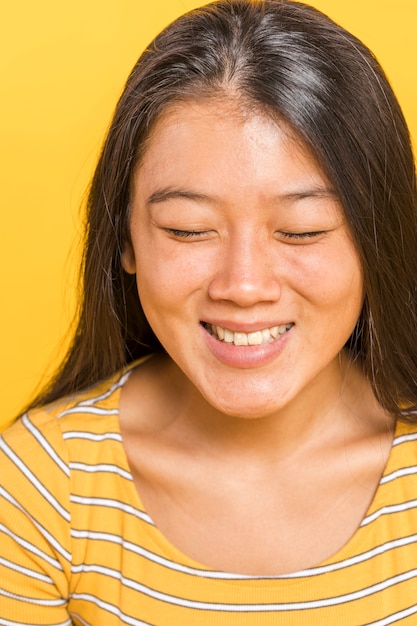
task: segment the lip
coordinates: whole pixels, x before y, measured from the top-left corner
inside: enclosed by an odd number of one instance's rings
[[[216,359],[226,366],[242,369],[258,368],[267,365],[273,361],[281,354],[293,333],[294,325],[283,335],[278,338],[273,342],[259,345],[237,346],[233,344],[220,341],[215,337],[203,326],[209,322],[199,323],[205,341],[210,351]],[[240,324],[222,321],[211,322],[209,323],[226,328],[235,332],[255,332],[278,324],[274,322],[268,326],[269,322],[264,325],[264,323]]]

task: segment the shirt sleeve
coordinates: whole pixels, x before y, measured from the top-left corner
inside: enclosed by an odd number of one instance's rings
[[[70,474],[66,451],[57,420],[45,411],[38,411],[23,417],[0,437],[0,623],[10,625],[72,625],[68,612],[68,584],[71,567],[70,516]]]

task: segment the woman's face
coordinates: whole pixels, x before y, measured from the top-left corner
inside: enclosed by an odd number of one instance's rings
[[[300,398],[323,394],[339,382],[339,354],[350,335],[359,316],[363,299],[362,273],[358,257],[337,199],[330,185],[303,143],[284,125],[256,112],[245,113],[228,102],[185,103],[169,109],[157,122],[142,162],[135,173],[131,220],[131,244],[122,252],[124,270],[137,274],[137,286],[143,309],[153,330],[169,355],[185,374],[184,386],[191,383],[211,405],[223,412],[246,418],[273,414]]]

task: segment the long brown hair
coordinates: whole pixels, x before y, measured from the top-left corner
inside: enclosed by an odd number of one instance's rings
[[[365,300],[362,314],[347,347],[353,358],[360,360],[382,406],[402,418],[417,417],[417,220],[416,175],[409,135],[401,110],[381,67],[368,49],[359,40],[318,11],[301,3],[283,0],[220,0],[184,15],[165,29],[148,47],[134,67],[116,109],[90,188],[82,272],[82,296],[73,343],[51,384],[33,401],[32,406],[46,403],[94,383],[141,356],[162,348],[147,322],[139,301],[134,278],[123,271],[120,253],[129,237],[129,201],[133,175],[154,125],[162,111],[174,102],[205,98],[231,91],[249,107],[259,108],[286,121],[310,147],[338,194],[362,261],[365,287]]]

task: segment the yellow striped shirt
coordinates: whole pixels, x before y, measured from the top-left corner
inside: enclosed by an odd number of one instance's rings
[[[77,396],[24,416],[0,438],[0,624],[101,626],[142,625],[167,626],[256,626],[371,626],[417,624],[417,426],[398,424],[389,460],[370,508],[355,534],[336,555],[315,567],[294,574],[276,577],[253,577],[212,570],[188,558],[166,540],[144,509],[130,473],[119,428],[118,407],[120,391],[129,373],[125,372]]]

